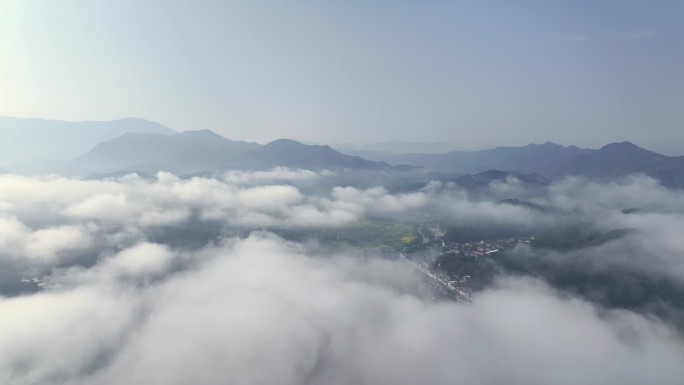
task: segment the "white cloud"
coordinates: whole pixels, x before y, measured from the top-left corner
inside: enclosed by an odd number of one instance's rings
[[[474,298],[472,303],[438,303],[405,289],[413,280],[410,267],[399,262],[360,259],[352,256],[322,257],[309,254],[300,246],[262,235],[198,252],[193,258],[198,262],[194,268],[132,291],[111,280],[87,281],[67,289],[0,301],[0,350],[0,371],[10,383],[46,383],[58,378],[64,384],[140,384],[233,383],[294,384],[309,383],[452,384],[456,380],[471,384],[514,383],[574,384],[578,383],[639,384],[657,378],[660,384],[677,384],[684,375],[684,349],[673,331],[659,323],[626,311],[600,311],[588,303],[561,295],[535,281],[510,280]],[[120,253],[102,266],[125,266],[136,272],[160,271],[170,256],[162,247],[147,244]],[[154,262],[141,269],[140,258],[156,254]],[[46,323],[41,314],[52,315]]]
[[[603,230],[627,227],[639,229],[638,235],[595,248],[602,258],[592,263],[637,268],[646,273],[684,277],[684,244],[679,232],[684,226],[684,194],[663,188],[647,177],[633,177],[610,183],[596,183],[574,177],[553,185],[538,203],[558,209],[544,213],[517,206],[502,205],[435,184],[419,192],[393,195],[383,188],[337,187],[313,194],[290,184],[273,184],[276,178],[311,180],[318,178],[299,171],[276,170],[271,174],[238,173],[223,180],[204,178],[181,179],[161,172],[152,182],[130,176],[105,182],[0,176],[2,209],[0,220],[0,263],[21,265],[23,272],[36,268],[52,289],[0,300],[0,384],[118,384],[255,383],[400,384],[429,383],[510,384],[645,383],[678,384],[684,376],[684,346],[678,333],[652,315],[647,317],[625,310],[607,310],[529,279],[506,279],[468,302],[434,302],[412,268],[400,261],[362,258],[354,255],[320,255],[305,247],[260,232],[244,240],[230,239],[216,246],[213,234],[209,243],[178,250],[154,240],[166,226],[183,235],[212,220],[247,229],[266,227],[313,228],[344,225],[367,217],[410,218],[426,213],[461,224],[550,227],[568,219],[586,221]],[[65,266],[65,261],[90,251],[92,265]],[[495,192],[521,187],[513,180],[489,186]],[[622,214],[621,208],[639,207],[641,212]]]
[[[164,272],[168,267],[174,255],[168,248],[162,245],[149,243],[141,243],[123,251],[117,254],[106,261],[102,268],[105,270],[105,274],[112,273],[118,276],[122,275],[135,277],[142,276],[153,276]]]
[[[106,193],[92,196],[65,209],[65,214],[79,219],[93,219],[119,221],[124,221],[135,213],[135,209],[124,193],[110,194]]]
[[[307,181],[314,180],[323,176],[331,176],[335,174],[329,171],[314,172],[309,170],[291,169],[278,167],[271,170],[261,171],[253,171],[251,172],[235,170],[226,172],[223,176],[223,180],[231,184],[239,185],[260,184],[271,184],[275,182],[280,182]]]
[[[57,260],[59,254],[66,252],[73,252],[88,248],[92,242],[89,232],[86,228],[79,226],[66,225],[62,226],[38,230],[32,233],[26,240],[26,245],[25,252],[28,258],[43,261]]]

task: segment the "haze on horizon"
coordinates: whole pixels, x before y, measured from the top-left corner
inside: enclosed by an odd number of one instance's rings
[[[501,1],[470,3],[432,2],[264,2],[90,1],[9,1],[0,4],[0,86],[0,115],[71,120],[109,120],[133,115],[159,122],[178,131],[208,128],[232,139],[266,142],[283,136],[322,143],[348,142],[360,144],[394,139],[417,142],[448,142],[464,148],[550,142],[594,148],[610,142],[629,140],[664,154],[681,155],[684,114],[684,27],[681,23],[684,3],[676,1],[541,2],[527,1],[515,3]]]

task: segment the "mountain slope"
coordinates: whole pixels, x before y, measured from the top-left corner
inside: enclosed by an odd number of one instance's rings
[[[176,132],[158,123],[139,118],[127,118],[110,121],[88,121],[74,122],[28,118],[20,118],[0,116],[0,164],[5,165],[15,163],[66,160],[71,159],[88,150],[100,142],[117,137],[127,132],[153,133],[157,134],[170,135]]]
[[[380,142],[363,145],[356,145],[348,143],[331,144],[331,147],[343,153],[352,152],[356,152],[352,155],[359,155],[364,152],[381,152],[391,154],[425,153],[430,154],[436,154],[459,150],[461,149],[451,144],[440,142],[425,143],[409,142],[394,140]]]
[[[521,147],[500,147],[478,151],[456,151],[440,154],[415,153],[411,154],[395,154],[391,155],[379,153],[367,155],[367,159],[382,160],[392,164],[409,164],[424,167],[435,171],[464,173],[469,174],[482,172],[488,170],[514,170],[528,172],[534,164],[551,162],[556,163],[562,162],[576,155],[586,151],[573,146],[565,147],[549,142],[542,144],[532,144]]]
[[[183,132],[175,135],[165,135],[142,133],[128,133],[114,139],[100,143],[91,150],[70,162],[66,171],[71,174],[84,175],[94,173],[110,173],[123,170],[134,170],[152,174],[161,171],[169,171],[180,174],[217,169],[223,160],[230,155],[239,153],[248,149],[258,148],[260,144],[234,141],[225,138],[208,130]]]
[[[218,149],[223,151],[238,152],[247,151],[261,147],[261,145],[253,142],[237,141],[230,140],[210,130],[207,129],[203,130],[182,132],[178,134],[179,137],[188,138],[212,148]]]
[[[205,171],[218,171],[232,169],[255,170],[268,169],[280,166],[285,167],[315,170],[327,169],[334,170],[344,169],[367,170],[392,169],[387,163],[371,161],[342,154],[326,146],[307,145],[291,140],[277,140],[263,146],[253,143],[231,141],[210,131],[206,130],[169,135],[129,133],[97,145],[90,151],[72,161],[65,169],[65,173],[75,175],[106,174],[124,170],[139,171],[144,173],[153,174],[159,171],[169,171],[178,174],[187,174]]]
[[[636,172],[648,173],[654,169],[667,166],[672,162],[677,163],[677,158],[665,156],[639,147],[629,142],[608,144],[597,150],[584,153],[560,164],[550,164],[543,166],[547,170],[546,172],[555,176],[576,175],[581,175],[593,177],[605,177],[620,176]]]
[[[654,178],[666,187],[675,188],[684,188],[684,157],[672,157],[659,154],[642,148],[630,142],[622,142],[609,144],[597,150],[585,150],[559,162],[548,161],[529,165],[521,171],[536,172],[553,179],[557,179],[568,176],[582,176],[602,180],[618,178],[638,173],[644,174]]]
[[[334,150],[328,146],[308,145],[292,140],[280,139],[269,143],[257,149],[245,152],[237,156],[233,156],[225,160],[223,164],[224,168],[241,169],[261,169],[279,166],[314,170],[329,169],[360,169],[367,170],[392,168],[387,163],[370,161],[360,157],[346,155]]]
[[[473,152],[457,151],[441,154],[400,154],[366,153],[366,159],[382,160],[392,164],[410,164],[441,172],[473,174],[492,169],[497,170],[513,170],[525,173],[536,173],[551,179],[557,179],[568,176],[582,176],[599,179],[605,179],[621,177],[636,173],[643,173],[656,179],[668,187],[684,188],[684,157],[669,157],[639,147],[630,142],[612,143],[596,150],[590,149],[583,149],[573,146],[566,147],[549,142],[542,144],[532,144],[520,147],[503,147]]]

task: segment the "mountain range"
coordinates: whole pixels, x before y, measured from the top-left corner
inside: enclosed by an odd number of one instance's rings
[[[337,152],[328,146],[306,145],[292,140],[282,139],[263,145],[255,143],[229,140],[209,130],[183,132],[173,135],[167,135],[144,133],[129,133],[99,144],[86,153],[67,163],[63,168],[64,173],[75,175],[85,175],[93,173],[111,173],[122,170],[140,171],[144,173],[153,174],[159,171],[169,171],[179,174],[187,174],[205,171],[214,171],[234,169],[245,170],[271,169],[278,166],[316,170],[358,169],[363,170],[392,169],[388,163],[371,161]]]
[[[500,147],[478,151],[456,151],[440,154],[389,154],[378,152],[365,154],[367,158],[378,161],[384,161],[390,164],[408,164],[425,168],[430,170],[448,173],[474,174],[489,170],[513,170],[525,173],[535,173],[554,180],[569,176],[582,176],[601,179],[621,177],[636,173],[642,173],[658,180],[667,187],[684,187],[684,157],[671,157],[644,149],[630,142],[611,143],[598,149],[584,149],[573,146],[563,146],[549,142],[542,144],[534,144],[518,147]]]
[[[158,123],[139,118],[127,118],[110,121],[86,121],[74,122],[33,118],[23,118],[0,116],[0,165],[8,165],[28,162],[32,163],[72,159],[84,153],[103,141],[115,138],[124,134],[142,132],[169,135],[177,132]]]
[[[458,150],[441,153],[405,153],[363,150],[364,158],[355,154],[360,150],[346,150],[325,145],[313,145],[287,139],[279,139],[263,145],[257,143],[230,140],[209,130],[176,132],[160,124],[137,118],[128,118],[107,122],[72,122],[0,117],[0,152],[1,166],[11,172],[27,173],[27,169],[34,173],[52,172],[80,176],[116,173],[127,170],[151,174],[164,170],[182,175],[208,171],[269,169],[277,166],[315,170],[355,170],[403,173],[423,169],[421,178],[434,178],[471,186],[477,186],[493,178],[501,178],[503,174],[489,173],[479,174],[491,170],[503,170],[527,184],[544,184],[546,180],[556,180],[568,176],[581,176],[598,179],[613,179],[641,172],[654,178],[667,187],[684,189],[684,157],[671,157],[647,150],[629,142],[612,143],[597,149],[585,149],[574,146],[563,146],[549,142],[517,147],[500,147],[477,151]],[[367,148],[410,150],[410,142],[383,142]],[[38,163],[33,169],[6,161],[48,160],[53,159],[72,159],[59,163]],[[438,149],[434,144],[415,144],[415,149]]]
[[[138,171],[153,174],[159,171],[168,171],[180,174],[216,169],[224,159],[234,154],[260,147],[260,144],[230,140],[208,130],[191,131],[168,135],[149,133],[127,133],[96,145],[94,148],[63,166],[63,171],[68,174],[83,175],[94,173],[108,173],[124,170]]]
[[[341,152],[346,153],[354,152],[357,155],[362,156],[367,152],[381,152],[389,154],[425,153],[432,154],[446,153],[451,151],[464,150],[451,144],[438,142],[423,143],[409,142],[392,140],[390,141],[378,142],[365,145],[360,145],[348,143],[342,143],[330,144],[331,147]]]

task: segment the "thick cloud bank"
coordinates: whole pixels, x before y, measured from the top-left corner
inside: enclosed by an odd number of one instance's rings
[[[228,383],[263,384],[331,383],[410,384],[421,382],[440,384],[542,383],[549,384],[604,383],[647,383],[657,377],[659,384],[680,383],[684,375],[684,351],[678,336],[659,323],[625,311],[601,312],[586,302],[564,297],[537,282],[524,280],[508,281],[476,297],[472,303],[438,303],[416,294],[412,286],[418,286],[407,267],[396,262],[378,260],[362,261],[342,256],[327,258],[307,255],[303,248],[270,236],[256,235],[241,241],[235,241],[188,256],[174,255],[159,245],[141,244],[120,253],[89,269],[76,268],[54,274],[62,289],[2,300],[0,307],[3,317],[0,321],[0,372],[5,383],[145,384]],[[191,270],[168,274],[170,267],[184,257],[198,260]]]
[[[345,225],[370,216],[407,220],[420,213],[441,214],[445,221],[507,226],[549,226],[579,219],[599,229],[636,228],[639,234],[599,246],[608,257],[598,262],[681,279],[684,245],[674,237],[683,228],[684,202],[681,193],[663,189],[648,179],[637,178],[607,185],[572,179],[550,187],[548,193],[534,203],[558,208],[548,212],[481,201],[461,191],[422,191],[391,195],[381,188],[363,189],[341,186],[315,194],[304,193],[300,184],[334,176],[289,170],[275,170],[266,174],[233,173],[219,179],[181,179],[162,173],[152,182],[132,176],[106,181],[79,181],[54,177],[32,178],[0,175],[0,279],[39,277],[43,289],[31,291],[5,284],[0,302],[0,384],[417,384],[647,384],[681,384],[684,377],[682,333],[652,314],[600,306],[534,278],[502,276],[489,288],[474,295],[470,303],[434,300],[416,270],[402,260],[360,257],[349,250],[323,254],[319,246],[287,241],[267,231],[273,228],[319,229]],[[219,237],[228,226],[253,231],[248,237]],[[619,259],[635,241],[643,257]],[[658,254],[657,266],[648,266],[644,259]],[[555,261],[568,252],[542,254]],[[638,207],[641,211],[625,214],[624,207]]]

